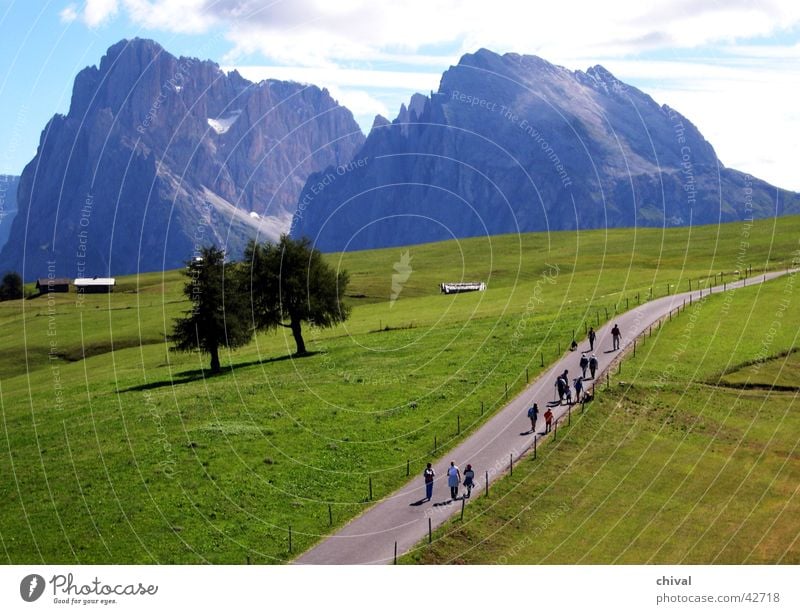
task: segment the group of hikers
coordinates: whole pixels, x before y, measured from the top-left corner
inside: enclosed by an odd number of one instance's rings
[[[467,464],[463,476],[455,461],[451,461],[450,466],[447,471],[448,486],[450,489],[451,499],[456,500],[458,496],[459,485],[463,485],[466,490],[464,498],[470,498],[472,489],[474,486],[474,478],[475,474],[471,464]],[[426,495],[425,500],[430,501],[432,497],[435,474],[431,463],[428,463],[426,468],[423,473],[426,490]]]
[[[596,338],[596,334],[592,326],[588,329],[589,350],[582,352],[579,364],[581,375],[572,380],[572,387],[570,384],[569,371],[565,370],[556,380],[555,385],[557,404],[561,404],[565,401],[569,405],[583,401],[584,392],[583,383],[586,379],[595,379],[597,370],[599,366],[598,359],[594,351],[594,345]],[[619,350],[621,337],[620,327],[616,324],[611,328],[612,344],[612,351]],[[571,347],[573,351],[577,350],[577,344],[574,340]],[[572,394],[573,388],[575,392],[574,401]],[[587,368],[590,374],[587,378]],[[529,409],[529,418],[531,414]]]
[[[586,400],[586,396],[582,383],[586,379],[594,379],[599,365],[597,357],[594,353],[594,346],[597,334],[591,326],[588,331],[589,350],[581,353],[579,364],[581,371],[581,376],[574,378],[570,387],[569,371],[565,369],[557,378],[555,385],[557,399],[548,405],[543,415],[545,422],[545,434],[551,432],[554,418],[550,405],[557,406],[562,404],[566,400],[568,405]],[[447,478],[452,501],[457,499],[459,486],[463,484],[466,489],[465,498],[469,498],[474,484],[474,472],[471,465],[467,465],[463,475],[463,481],[459,467],[452,461],[447,471]],[[425,500],[430,501],[432,497],[435,474],[430,462],[423,473],[426,490],[426,496]],[[533,402],[526,412],[531,424],[530,433],[536,434],[536,426],[539,415],[538,403]],[[616,323],[611,330],[613,351],[620,348],[621,333]],[[571,347],[573,351],[577,350],[577,342],[573,340]],[[572,392],[573,388],[575,392],[574,402]],[[587,369],[591,375],[587,378]]]

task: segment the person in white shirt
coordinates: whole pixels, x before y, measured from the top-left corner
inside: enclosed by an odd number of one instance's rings
[[[451,497],[454,501],[456,499],[458,494],[458,490],[461,480],[461,474],[459,468],[456,466],[454,461],[451,461],[450,469],[449,467],[448,472],[448,485],[451,491]]]

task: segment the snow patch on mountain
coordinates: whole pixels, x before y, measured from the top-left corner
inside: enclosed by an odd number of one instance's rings
[[[208,118],[207,120],[208,124],[216,133],[221,135],[226,133],[241,114],[242,110],[235,110],[225,117],[217,118]]]

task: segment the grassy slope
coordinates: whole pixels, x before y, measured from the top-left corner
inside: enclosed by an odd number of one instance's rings
[[[211,562],[276,561],[287,559],[287,526],[292,524],[295,552],[307,547],[328,530],[328,504],[337,527],[365,507],[370,476],[376,499],[405,481],[407,458],[415,474],[430,455],[435,434],[443,451],[472,430],[502,402],[506,382],[513,393],[523,386],[526,366],[532,375],[570,341],[572,329],[605,318],[605,310],[650,291],[663,296],[668,283],[684,287],[693,279],[751,264],[754,268],[782,266],[796,246],[800,217],[760,222],[752,230],[744,260],[738,256],[745,225],[690,229],[541,234],[487,238],[411,247],[413,271],[396,302],[388,301],[398,249],[328,256],[351,273],[352,320],[336,329],[307,332],[307,345],[318,354],[301,360],[286,360],[293,343],[281,334],[260,335],[252,345],[225,356],[229,369],[222,376],[204,379],[205,356],[171,354],[161,339],[181,309],[181,276],[175,272],[129,278],[115,295],[87,297],[83,306],[75,306],[75,295],[57,296],[51,314],[46,298],[0,304],[0,397],[4,431],[0,438],[0,552],[8,562]],[[438,282],[478,278],[490,283],[486,293],[444,297],[438,294]],[[560,268],[552,284],[541,279],[554,264]],[[50,360],[47,349],[53,339],[60,359]],[[456,414],[461,416],[462,435],[455,434]]]
[[[517,563],[800,563],[800,410],[797,349],[800,326],[800,275],[710,298],[674,319],[639,347],[636,359],[629,356],[610,391],[600,393],[584,414],[559,433],[559,440],[540,447],[537,459],[523,462],[496,486],[491,497],[472,503],[464,522],[449,522],[432,547],[423,546],[406,559],[426,562]],[[771,358],[750,364],[758,356]]]

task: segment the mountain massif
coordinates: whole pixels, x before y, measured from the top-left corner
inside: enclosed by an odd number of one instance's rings
[[[0,175],[0,250],[9,238],[11,224],[17,212],[16,197],[17,188],[19,181],[19,177],[7,175]]]
[[[170,55],[153,40],[123,40],[110,48],[99,64],[82,70],[75,79],[69,113],[53,117],[42,132],[37,152],[20,177],[17,200],[20,211],[12,223],[9,239],[0,254],[2,268],[19,270],[27,281],[51,271],[64,276],[112,275],[179,267],[200,244],[214,243],[237,255],[249,236],[271,239],[288,229],[303,186],[311,173],[349,162],[365,140],[350,111],[335,102],[326,90],[298,83],[268,80],[253,84],[235,72],[225,73],[213,62]]]
[[[214,243],[236,258],[249,237],[274,240],[281,232],[310,237],[318,249],[333,251],[392,246],[453,238],[524,231],[714,223],[800,212],[800,196],[723,165],[714,150],[687,118],[599,67],[573,72],[535,57],[478,50],[444,72],[437,92],[414,95],[393,122],[378,116],[366,140],[349,111],[316,86],[271,80],[253,83],[208,61],[170,55],[154,41],[135,39],[113,45],[98,64],[77,74],[68,114],[54,116],[44,128],[35,158],[25,167],[16,190],[18,214],[13,217],[10,181],[0,185],[5,215],[0,228],[8,237],[0,252],[0,268],[18,270],[27,281],[48,272],[63,276],[104,276],[179,267],[202,245]]]
[[[438,91],[426,96],[416,94],[392,122],[378,116],[365,142],[345,172],[329,168],[311,176],[302,193],[292,228],[293,234],[309,236],[320,250],[331,251],[371,248],[479,235],[527,231],[610,227],[706,224],[800,212],[799,194],[781,190],[747,174],[725,167],[696,127],[673,108],[659,105],[644,92],[623,83],[599,65],[584,71],[571,71],[535,57],[479,51],[464,57],[443,74]]]

